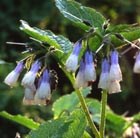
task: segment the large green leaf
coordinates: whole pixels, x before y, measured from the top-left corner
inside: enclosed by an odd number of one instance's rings
[[[77,106],[79,102],[79,100],[76,94],[76,92],[72,92],[74,93],[68,94],[66,95],[61,97],[57,100],[56,101],[53,105],[53,109],[52,109],[54,113],[54,118],[58,118],[61,113],[65,112],[67,113],[68,111],[68,113],[74,110]],[[90,87],[86,88],[82,90],[82,94],[83,94],[85,98],[90,92]]]
[[[78,27],[80,27],[85,30],[89,29],[89,25],[88,27],[85,22],[89,23],[91,26],[96,27],[101,30],[102,28],[103,22],[104,24],[105,19],[101,14],[94,9],[83,6],[79,3],[72,0],[54,0],[56,1],[56,5],[62,14],[67,18],[72,21],[76,24],[77,24]]]
[[[122,136],[124,130],[126,125],[128,124],[126,123],[128,123],[124,117],[116,114],[112,112],[107,112],[106,119],[106,127],[107,131],[111,134],[114,134],[116,136]]]
[[[78,110],[74,111],[71,115],[64,118],[60,118],[55,120],[51,120],[41,125],[40,126],[37,130],[31,131],[27,137],[28,138],[81,138],[84,133],[84,132],[86,125],[86,120],[84,114],[81,110]]]
[[[38,128],[40,124],[36,122],[31,119],[27,118],[26,116],[16,115],[12,115],[4,111],[0,112],[0,117],[2,117],[14,122],[18,123],[30,129],[34,129],[33,130]]]
[[[42,30],[38,28],[29,26],[29,24],[25,21],[21,20],[21,25],[20,29],[22,30],[30,36],[42,42],[46,42],[50,45],[63,50],[63,52],[67,53],[68,52],[72,49],[72,44],[68,39],[61,35],[58,35],[58,36],[54,34],[54,33],[49,30]]]
[[[37,130],[31,131],[27,137],[28,138],[62,138],[65,132],[67,132],[70,124],[71,124],[71,121],[66,122],[65,119],[60,118],[62,119],[52,120],[51,120],[45,123],[40,125],[40,126]]]
[[[100,122],[100,115],[101,109],[101,105],[99,101],[95,99],[91,99],[90,98],[86,99],[86,102],[88,106],[88,108],[91,113],[93,121],[97,123],[98,125]]]
[[[107,32],[117,33],[126,32],[133,31],[139,29],[140,29],[139,27],[135,27],[135,25],[131,24],[121,24],[117,25],[110,25],[108,29],[107,28]]]
[[[120,34],[125,38],[130,41],[132,41],[136,40],[140,38],[140,28],[139,28],[126,32],[121,32]],[[126,44],[127,43],[120,40],[114,36],[112,36],[111,39],[112,43],[116,46],[114,47],[118,47],[122,45],[122,44]]]
[[[84,111],[79,110],[81,109],[73,111],[71,116],[69,117],[71,118],[67,118],[74,121],[70,124],[68,132],[65,133],[64,138],[81,138],[84,133],[85,128],[87,123],[86,120],[85,116],[83,112]]]

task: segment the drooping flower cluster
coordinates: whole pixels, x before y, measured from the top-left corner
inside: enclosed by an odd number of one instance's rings
[[[98,87],[106,90],[110,93],[114,93],[122,91],[121,90],[120,85],[120,81],[122,81],[122,75],[120,67],[118,61],[118,53],[115,49],[114,51],[111,51],[110,56],[110,60],[106,58],[104,60],[103,58],[102,65],[102,71],[101,73],[99,82]]]
[[[36,62],[32,63],[30,70],[25,74],[21,82],[21,84],[25,89],[23,103],[27,105],[40,104],[46,105],[46,101],[50,100],[51,96],[51,78],[52,73],[46,68],[41,68],[41,63],[38,61],[34,61]],[[13,87],[16,83],[18,79],[20,74],[24,68],[24,62],[22,61],[20,62],[19,62],[14,70],[10,73],[8,75],[5,79],[4,82],[11,87]]]
[[[112,50],[110,54],[110,57],[106,58],[103,59],[102,64],[102,70],[99,81],[98,87],[103,89],[108,90],[109,93],[113,93],[120,92],[121,90],[120,85],[120,81],[122,81],[122,75],[121,70],[119,64],[118,58],[118,53],[116,50]],[[85,87],[88,86],[89,82],[94,82],[96,79],[96,73],[94,61],[94,55],[90,49],[88,48],[87,48],[80,62],[78,73],[77,73],[75,81],[75,88]],[[74,46],[73,50],[66,62],[66,66],[67,70],[74,72],[77,70],[78,66],[78,59],[80,51],[82,47],[82,45],[81,41],[78,41]],[[75,55],[75,61],[74,58],[73,58]],[[74,67],[73,69],[71,68]]]

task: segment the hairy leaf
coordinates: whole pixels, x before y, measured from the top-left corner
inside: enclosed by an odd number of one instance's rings
[[[81,138],[84,132],[86,125],[86,119],[84,114],[85,113],[80,110],[77,110],[73,111],[71,116],[69,117],[71,118],[67,118],[74,121],[70,124],[68,132],[65,133],[64,138]]]
[[[137,29],[139,29],[139,27],[135,27],[135,25],[131,24],[121,24],[117,25],[110,25],[107,31],[110,32],[115,33],[119,33],[126,32],[133,31]]]
[[[65,119],[60,118],[60,119],[55,120],[51,120],[45,123],[40,125],[40,126],[37,130],[31,131],[27,137],[28,138],[63,138],[64,133],[68,131],[69,126],[71,123],[71,121],[66,122]]]
[[[76,94],[76,92],[72,92],[74,93],[68,94],[66,95],[61,97],[57,100],[56,101],[53,105],[53,109],[52,109],[54,113],[54,118],[58,118],[58,116],[64,112],[65,113],[69,113],[75,109],[79,102],[79,100]],[[84,89],[83,88],[82,92],[85,98],[90,92],[90,88],[89,87]]]
[[[26,116],[16,115],[12,115],[4,111],[1,111],[0,114],[0,116],[9,120],[20,124],[30,129],[34,129],[33,130],[38,128],[40,124],[36,122],[31,119],[27,118]]]
[[[114,136],[121,136],[123,134],[123,130],[124,130],[127,123],[128,123],[124,117],[116,114],[112,112],[107,112],[106,119],[107,117],[106,121],[107,119],[106,124],[106,128],[108,132],[112,132],[116,135]]]
[[[62,51],[66,53],[69,52],[72,48],[72,44],[68,39],[61,35],[58,35],[58,36],[54,34],[54,33],[49,30],[42,30],[38,28],[29,26],[29,24],[25,21],[21,20],[21,25],[20,29],[22,30],[30,36],[42,42],[45,42],[52,46],[56,46],[54,47],[64,50]]]
[[[90,24],[93,27],[99,27],[97,28],[101,30],[102,28],[103,22],[104,24],[105,19],[101,14],[94,9],[92,8],[90,8],[83,6],[79,3],[72,0],[54,0],[56,1],[56,5],[61,13],[67,18],[72,21],[79,27],[80,27],[85,30],[88,30],[89,29],[89,25],[86,24]]]
[[[81,110],[77,110],[75,111],[71,114],[71,115],[64,118],[60,118],[55,120],[51,120],[41,125],[40,126],[37,130],[31,131],[27,137],[28,138],[81,138],[84,132],[86,125],[86,120],[84,114]]]
[[[136,40],[140,38],[140,28],[135,29],[137,30],[133,30],[128,32],[124,32],[120,33],[123,37],[125,37],[127,40],[132,41]],[[111,39],[112,43],[116,46],[114,47],[118,47],[122,45],[122,44],[126,44],[127,43],[120,40],[114,36],[112,36]]]

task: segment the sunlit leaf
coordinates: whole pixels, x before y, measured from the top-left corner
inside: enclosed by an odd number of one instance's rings
[[[37,129],[38,128],[40,124],[36,122],[31,119],[26,117],[27,116],[17,115],[12,115],[4,111],[3,111],[1,112],[0,113],[0,117],[2,117],[14,122],[22,125],[30,129]]]
[[[64,133],[68,131],[69,126],[71,123],[71,121],[66,122],[64,119],[61,118],[56,120],[51,120],[45,123],[40,125],[40,126],[37,130],[31,131],[27,137],[28,138],[63,138]]]
[[[71,115],[64,118],[60,118],[55,120],[51,120],[41,125],[40,126],[37,130],[35,130],[31,131],[27,137],[28,138],[81,138],[84,132],[86,125],[86,120],[84,114],[81,110],[78,110],[74,111]]]
[[[95,9],[83,6],[79,3],[72,0],[54,0],[56,1],[56,5],[61,13],[67,18],[72,21],[79,27],[80,27],[85,30],[88,30],[89,28],[90,27],[86,24],[89,24],[94,27],[98,27],[99,30],[103,29],[102,28],[103,22],[104,24],[105,19],[100,13],[95,10]]]
[[[72,48],[72,44],[68,39],[61,35],[58,35],[58,36],[54,34],[54,33],[49,30],[42,30],[38,28],[29,26],[29,24],[25,21],[21,20],[21,25],[20,29],[22,30],[30,36],[42,42],[45,42],[52,46],[56,46],[54,47],[64,50],[62,51],[66,53],[69,52]]]
[[[58,116],[64,112],[65,113],[69,113],[74,110],[77,106],[79,102],[79,100],[76,93],[74,92],[70,94],[68,94],[66,95],[61,97],[57,100],[56,101],[53,105],[53,109],[52,109],[54,113],[54,118],[58,118]],[[90,88],[89,87],[84,89],[83,88],[82,92],[85,98],[90,92]]]

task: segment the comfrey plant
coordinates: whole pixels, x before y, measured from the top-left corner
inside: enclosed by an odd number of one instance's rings
[[[55,58],[58,63],[60,68],[63,70],[67,77],[70,81],[79,99],[81,106],[80,106],[83,110],[77,113],[72,112],[70,120],[77,120],[77,118],[81,119],[82,114],[84,122],[81,120],[76,122],[75,125],[68,121],[58,120],[53,120],[60,122],[65,128],[69,127],[65,131],[60,134],[56,134],[60,137],[67,137],[80,138],[91,134],[86,131],[88,125],[92,129],[93,135],[97,138],[105,138],[105,122],[106,114],[107,98],[108,94],[112,94],[117,93],[122,91],[120,83],[123,79],[119,60],[128,50],[136,49],[137,52],[135,57],[136,59],[134,66],[134,73],[140,73],[140,52],[139,43],[135,43],[140,36],[140,28],[129,25],[122,25],[114,26],[109,24],[109,21],[104,18],[101,14],[90,8],[82,6],[82,5],[74,1],[66,0],[55,0],[56,5],[62,14],[67,18],[74,22],[78,27],[83,29],[86,33],[78,40],[73,44],[66,38],[62,36],[57,36],[48,30],[43,30],[36,28],[30,27],[27,22],[21,20],[21,25],[20,29],[29,35],[40,47],[39,49],[35,49],[35,48],[29,45],[23,53],[27,53],[30,55],[19,61],[15,69],[5,78],[4,82],[11,87],[15,86],[20,74],[24,69],[26,72],[22,79],[21,84],[25,90],[24,94],[23,103],[27,105],[32,105],[36,104],[45,105],[47,101],[51,100],[51,93],[56,87],[58,78],[55,71],[51,69],[48,61],[51,57]],[[88,100],[83,96],[83,91],[88,88],[88,94],[91,90],[91,87],[94,82],[98,82],[98,86],[102,91],[101,105],[100,118],[97,122],[94,119],[94,112],[90,111]],[[64,110],[69,110],[69,108],[62,108],[59,116],[54,115],[57,119],[61,116]],[[122,52],[121,48],[129,45],[129,48]],[[58,110],[55,107],[58,103],[54,103],[54,110]],[[47,137],[53,137],[53,134],[50,136],[48,132]],[[122,135],[118,133],[116,137]],[[122,130],[124,131],[129,126],[128,126]],[[67,103],[61,103],[62,106]],[[75,103],[79,102],[78,101],[74,101]],[[73,112],[75,108],[72,108]],[[74,96],[73,100],[76,98]],[[76,119],[74,114],[76,114]],[[87,125],[86,118],[88,122]],[[74,134],[71,132],[76,132]],[[122,28],[120,32],[120,28]],[[79,104],[75,105],[75,107]],[[72,107],[72,105],[68,107]],[[65,126],[67,122],[67,126]]]

